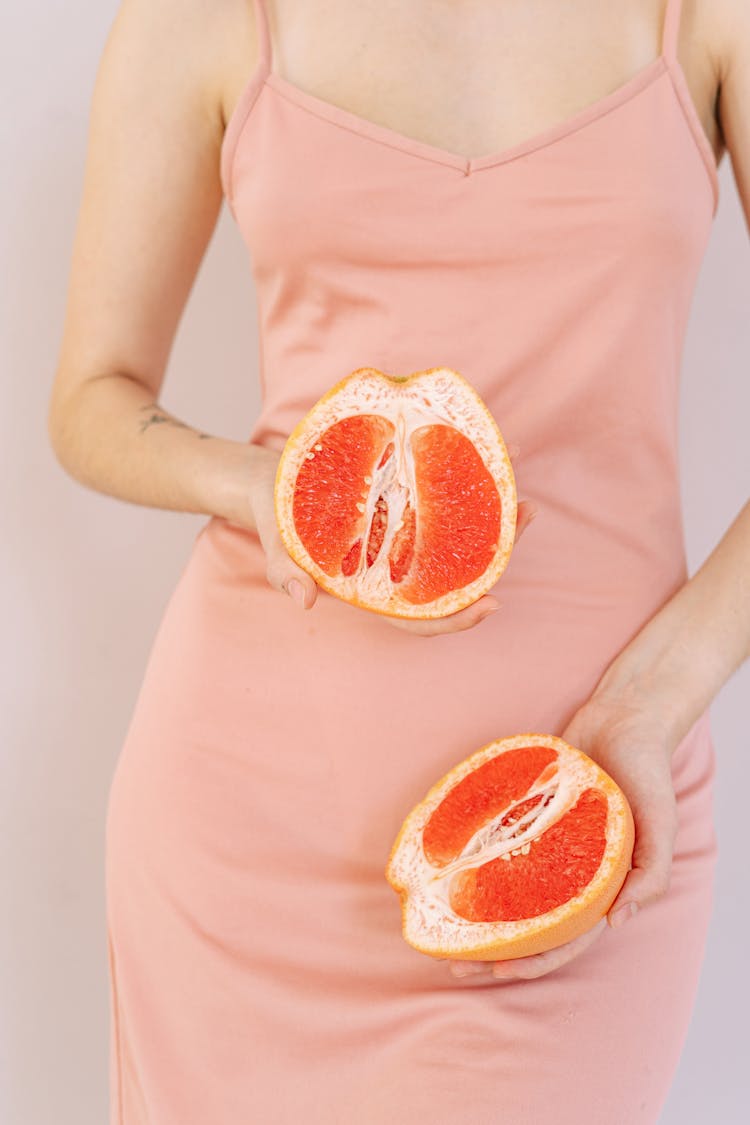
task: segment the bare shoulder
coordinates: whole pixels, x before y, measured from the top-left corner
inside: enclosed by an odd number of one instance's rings
[[[750,118],[746,109],[750,103],[750,0],[685,0],[686,9],[699,8],[694,18],[700,22],[701,34],[708,48],[712,64],[718,75],[717,113],[723,139],[731,158],[733,173],[747,221],[750,229]]]
[[[749,63],[748,54],[750,47],[750,0],[683,0],[682,28],[683,36],[689,45],[694,41],[702,43],[720,80],[726,76],[732,67]]]
[[[132,73],[134,85],[142,78],[154,82],[154,64],[158,60],[164,83],[173,87],[181,82],[185,90],[202,99],[204,109],[222,132],[231,111],[233,95],[244,65],[255,57],[256,43],[253,0],[121,0],[110,36],[120,43],[130,41],[140,47],[133,54],[134,64],[149,67],[149,75]]]

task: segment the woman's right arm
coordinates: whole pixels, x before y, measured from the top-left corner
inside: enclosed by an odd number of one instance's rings
[[[63,337],[49,405],[48,432],[57,460],[72,477],[89,487],[137,504],[221,516],[249,528],[256,527],[247,495],[256,468],[265,476],[274,456],[267,449],[203,434],[167,413],[157,402],[177,326],[220,212],[222,200],[219,161],[224,127],[219,76],[231,52],[240,4],[210,5],[201,0],[123,0],[103,50],[92,97],[83,189],[73,247]]]
[[[237,32],[250,7],[246,0],[123,0],[100,60],[92,101],[83,191],[73,248],[64,331],[48,414],[48,434],[58,461],[72,477],[91,488],[142,505],[219,516],[257,533],[264,549],[268,582],[310,609],[319,591],[313,578],[295,564],[283,546],[275,520],[272,493],[279,451],[202,434],[161,408],[158,398],[176,329],[221,208],[220,152],[224,131],[220,78],[237,47]],[[487,596],[451,617],[430,621],[392,621],[396,627],[429,635],[472,627],[497,606],[496,599]],[[520,510],[517,537],[530,513]]]
[[[273,485],[279,451],[200,433],[162,408],[158,401],[174,335],[221,208],[220,154],[225,125],[219,81],[247,23],[247,0],[225,0],[219,5],[200,0],[122,0],[99,64],[91,106],[84,184],[73,248],[62,344],[48,411],[48,435],[58,461],[69,474],[84,485],[135,504],[219,516],[258,534],[265,554],[268,583],[310,609],[318,596],[315,581],[293,562],[282,545],[273,510]],[[246,65],[249,73],[257,44],[250,43]]]

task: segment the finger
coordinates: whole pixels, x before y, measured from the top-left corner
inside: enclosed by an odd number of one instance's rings
[[[639,908],[662,897],[667,891],[670,884],[673,852],[678,823],[674,791],[670,790],[659,797],[645,798],[637,803],[631,801],[636,828],[636,835],[631,868],[608,913],[610,924],[615,926],[628,918],[628,911],[618,914],[620,910],[632,902]]]
[[[493,962],[468,960],[453,960],[449,966],[450,972],[454,977],[461,978],[471,975],[476,975],[487,970]]]
[[[314,580],[291,560],[282,544],[280,549],[274,548],[266,553],[266,577],[271,586],[289,596],[303,609],[309,609],[314,605],[317,598],[318,587]]]
[[[534,979],[554,970],[571,961],[596,941],[606,927],[606,918],[602,918],[597,924],[585,933],[563,945],[542,953],[502,962],[496,962],[493,966],[492,975],[498,979]]]
[[[484,596],[470,606],[460,611],[441,618],[422,620],[415,620],[391,617],[386,617],[387,621],[395,627],[420,635],[429,636],[460,631],[470,628],[482,621],[500,608],[499,604],[496,599],[490,596]]]
[[[513,462],[520,454],[520,446],[516,443],[513,442],[506,444],[506,449],[509,459]]]
[[[262,498],[256,499],[253,510],[259,537],[264,551],[266,563],[266,578],[272,587],[287,594],[304,609],[310,609],[316,601],[318,588],[313,578],[295,563],[289,555],[282,541],[276,521],[272,498],[264,492]]]
[[[538,509],[528,501],[521,501],[517,507],[517,516],[515,532],[515,542],[517,543],[522,534],[538,513]]]

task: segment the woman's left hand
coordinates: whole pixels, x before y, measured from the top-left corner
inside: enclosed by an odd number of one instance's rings
[[[661,721],[655,701],[641,698],[624,701],[596,693],[575,715],[562,735],[565,740],[591,757],[614,779],[628,799],[635,822],[635,838],[631,869],[606,915],[591,929],[571,942],[539,954],[498,962],[450,960],[450,970],[458,977],[490,970],[497,979],[533,978],[544,975],[570,961],[589,947],[604,930],[606,922],[615,927],[632,915],[632,904],[639,908],[660,898],[668,890],[677,824],[676,800],[671,771],[671,761],[674,745],[666,723]]]

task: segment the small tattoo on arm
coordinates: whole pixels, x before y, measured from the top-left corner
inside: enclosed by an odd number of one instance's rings
[[[183,428],[187,428],[186,424],[174,419],[169,418],[161,414],[153,413],[150,417],[144,420],[141,424],[141,434],[152,425],[162,423],[169,423]]]
[[[149,417],[147,417],[140,423],[140,432],[144,433],[151,425],[166,423],[182,428],[191,429],[187,424],[177,419],[168,416],[161,408],[158,403],[154,402],[141,407],[141,411],[147,411],[151,412]],[[209,438],[212,436],[201,432],[196,434],[200,438]]]

